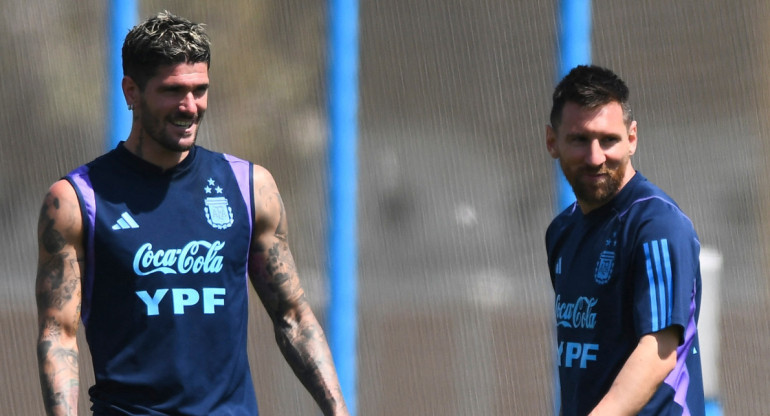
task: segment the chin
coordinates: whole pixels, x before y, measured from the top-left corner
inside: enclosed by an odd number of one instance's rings
[[[196,139],[194,137],[190,139],[169,140],[159,141],[160,145],[167,150],[174,152],[185,152],[190,150],[196,143]]]
[[[175,145],[179,147],[183,147],[188,149],[195,145],[197,138],[197,130],[187,135],[177,138],[174,142]]]

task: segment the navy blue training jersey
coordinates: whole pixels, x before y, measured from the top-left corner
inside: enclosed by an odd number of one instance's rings
[[[178,166],[165,171],[131,154],[121,143],[116,149],[73,171],[66,177],[76,189],[83,213],[86,272],[83,278],[81,315],[93,361],[96,383],[89,391],[95,415],[257,415],[257,406],[246,351],[248,292],[247,263],[252,224],[251,163],[195,146]]]
[[[609,203],[584,215],[576,203],[555,218],[546,232],[548,261],[555,297],[561,406],[564,415],[587,415],[607,392],[615,378],[642,336],[673,326],[680,330],[680,345],[677,350],[677,364],[639,415],[704,415],[704,400],[696,325],[700,306],[701,281],[699,259],[700,243],[691,222],[672,199],[637,172]]]

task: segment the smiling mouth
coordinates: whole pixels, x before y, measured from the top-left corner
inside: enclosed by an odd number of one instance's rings
[[[186,129],[190,128],[194,123],[196,119],[188,119],[186,120],[171,120],[171,124],[177,127],[183,128]]]
[[[610,177],[610,174],[607,172],[585,172],[583,175],[584,180],[586,180],[589,182],[599,182],[604,180]]]

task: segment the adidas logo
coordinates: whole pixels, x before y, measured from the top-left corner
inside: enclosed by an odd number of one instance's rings
[[[124,212],[114,225],[112,227],[113,230],[134,229],[139,228],[139,226],[136,222],[128,213],[129,212]]]

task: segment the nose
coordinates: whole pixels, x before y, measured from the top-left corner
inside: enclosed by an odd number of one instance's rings
[[[194,95],[190,92],[185,95],[182,99],[179,104],[179,111],[190,114],[195,114],[197,110],[197,106]]]
[[[598,140],[594,138],[591,142],[587,150],[586,158],[586,162],[588,165],[597,167],[603,164],[606,160],[606,156],[602,147]]]

